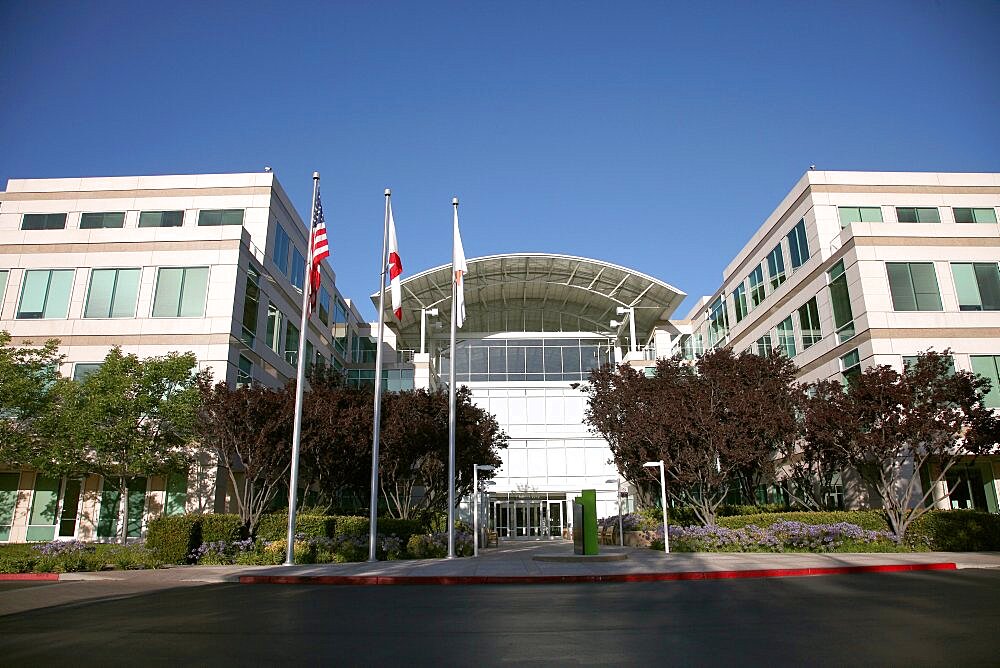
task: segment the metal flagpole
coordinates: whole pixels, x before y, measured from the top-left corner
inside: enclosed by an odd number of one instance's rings
[[[294,565],[295,510],[297,505],[297,489],[299,470],[302,407],[304,392],[306,358],[305,353],[309,315],[308,311],[311,285],[311,272],[304,279],[298,351],[291,467],[289,486],[289,503],[286,556],[285,565]],[[310,268],[313,261],[313,235],[315,224],[316,206],[320,175],[315,171],[313,175],[314,185],[308,239],[308,251],[307,256]]]
[[[374,398],[373,433],[371,491],[370,510],[369,561],[376,561],[377,519],[379,484],[379,450],[381,399],[381,377],[383,350],[384,324],[384,308],[385,280],[388,267],[387,256],[387,246],[391,189],[385,188],[385,209],[383,243],[381,260],[376,359]]]
[[[448,513],[447,517],[448,549],[447,559],[455,558],[454,533],[455,498],[455,472],[456,406],[455,376],[456,356],[457,289],[456,270],[454,264],[454,242],[453,238],[452,296],[450,335],[449,401],[449,449],[448,472]],[[458,198],[453,198],[454,216],[457,221]]]

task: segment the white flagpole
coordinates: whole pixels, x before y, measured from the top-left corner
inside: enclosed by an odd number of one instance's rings
[[[388,267],[387,256],[387,244],[391,193],[390,189],[385,189],[385,211],[383,241],[381,259],[376,358],[374,397],[372,462],[370,512],[369,561],[376,562],[377,517],[379,490],[379,447],[381,403],[381,377],[383,350],[385,281]]]
[[[449,449],[448,472],[448,513],[447,517],[448,549],[447,559],[455,558],[454,532],[455,506],[455,478],[456,402],[455,374],[456,358],[457,292],[457,283],[454,262],[454,237],[453,239],[452,292],[452,301],[450,331],[449,403]],[[457,222],[458,208],[458,198],[454,197],[452,202],[454,209],[454,217]]]
[[[289,486],[289,503],[286,556],[285,565],[294,565],[295,510],[297,505],[297,488],[299,473],[302,404],[304,395],[307,329],[309,316],[308,312],[311,284],[311,268],[313,260],[313,237],[318,189],[320,176],[318,172],[313,172],[314,185],[308,237],[307,272],[303,287],[297,366],[291,468]]]

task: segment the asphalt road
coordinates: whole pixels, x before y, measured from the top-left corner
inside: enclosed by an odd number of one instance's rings
[[[108,600],[58,605],[0,617],[0,665],[30,666],[72,661],[74,665],[410,665],[783,665],[1000,665],[1000,570],[963,571],[630,584],[497,586],[382,586],[360,587],[220,584],[153,591]],[[36,587],[32,595],[57,597],[60,588],[80,585],[70,582]]]

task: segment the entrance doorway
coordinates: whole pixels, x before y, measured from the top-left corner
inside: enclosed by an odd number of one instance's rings
[[[490,519],[494,529],[501,538],[539,538],[562,537],[564,522],[564,499],[528,498],[511,498],[493,501],[493,511]]]

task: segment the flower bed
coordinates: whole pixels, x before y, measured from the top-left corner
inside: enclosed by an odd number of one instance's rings
[[[782,520],[764,528],[752,525],[736,529],[717,526],[711,527],[700,526],[670,527],[670,549],[679,552],[885,552],[908,551],[908,547],[899,545],[889,532],[864,529],[854,524],[843,522],[831,524],[807,524],[802,522]],[[649,536],[651,547],[655,549],[663,549],[663,531],[661,526]]]
[[[155,553],[141,544],[120,545],[116,544],[96,544],[70,540],[36,544],[23,544],[0,546],[0,573],[55,573],[88,571],[145,569],[162,567],[163,563]]]

